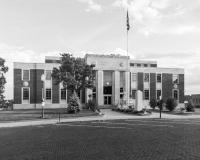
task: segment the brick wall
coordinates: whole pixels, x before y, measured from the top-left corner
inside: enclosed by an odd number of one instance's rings
[[[37,96],[36,89],[36,69],[30,69],[30,79],[29,83],[30,91],[30,104],[35,104],[36,102],[36,94]]]
[[[23,90],[21,89],[23,86],[23,81],[21,80],[22,78],[22,73],[21,69],[14,69],[14,104],[21,104],[22,102],[22,96],[21,98],[22,93],[21,91]]]
[[[172,97],[172,91],[173,87],[172,78],[172,74],[164,73],[162,75],[162,98],[165,100],[170,97]]]
[[[179,92],[179,103],[184,103],[184,74],[179,74],[179,82],[178,86]]]
[[[35,98],[36,96],[35,102],[38,103],[42,103],[42,94],[43,82],[41,80],[41,75],[44,74],[44,70],[42,69],[37,69],[36,72],[36,78],[35,76],[36,82],[36,91],[35,89],[36,93],[36,95]]]
[[[67,90],[67,103],[69,103],[70,96],[72,95],[72,91],[68,89]]]
[[[150,101],[152,99],[156,99],[156,73],[150,73]]]
[[[143,73],[142,72],[138,72],[138,90],[142,91],[143,93],[144,86]]]
[[[59,103],[59,84],[57,85],[53,84],[55,83],[55,79],[52,78],[52,103]]]

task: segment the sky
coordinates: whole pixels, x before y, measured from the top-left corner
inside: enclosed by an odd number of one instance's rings
[[[132,59],[141,60],[150,60],[157,61],[158,67],[169,68],[185,68],[185,95],[192,94],[200,94],[200,0],[106,0],[41,0],[37,1],[33,0],[0,0],[0,57],[6,60],[5,65],[9,67],[9,71],[5,75],[7,81],[5,95],[7,99],[13,99],[13,62],[45,63],[45,56],[59,56],[59,53],[70,53],[77,57],[84,57],[85,53],[98,54],[118,54],[127,55],[127,36],[126,17],[128,8],[130,28],[128,32],[128,54]]]

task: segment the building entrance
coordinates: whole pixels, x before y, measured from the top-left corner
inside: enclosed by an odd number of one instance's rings
[[[112,96],[104,96],[104,105],[111,105],[112,100]]]

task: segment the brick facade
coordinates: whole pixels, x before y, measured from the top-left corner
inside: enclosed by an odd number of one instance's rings
[[[162,98],[165,100],[170,97],[172,97],[173,84],[172,81],[172,74],[164,73],[162,75]]]
[[[142,91],[143,93],[144,87],[144,82],[143,77],[143,73],[139,72],[138,75],[138,90]]]
[[[14,69],[14,104],[21,104],[22,102],[22,95],[21,97],[22,93],[23,82],[22,79],[22,70],[20,69]]]
[[[156,73],[150,73],[150,101],[152,99],[156,99]]]
[[[59,89],[59,85],[55,85],[55,83],[54,85],[55,81],[52,77],[52,103],[59,103],[59,91],[60,93]]]
[[[179,103],[184,103],[184,74],[179,74],[179,82],[178,86],[179,92]]]

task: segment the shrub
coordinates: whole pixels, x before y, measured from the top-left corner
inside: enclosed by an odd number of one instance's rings
[[[162,99],[158,101],[157,100],[157,105],[160,110],[162,110],[164,105],[165,105],[165,101],[166,100]]]
[[[195,106],[191,103],[193,102],[189,102],[187,106],[186,105],[186,110],[189,112],[194,112],[195,110]]]
[[[93,111],[94,113],[96,110],[100,111],[98,108],[98,103],[97,105],[96,99],[89,99],[87,105],[86,103],[87,108]]]
[[[68,113],[76,113],[77,111],[81,111],[82,109],[81,102],[80,104],[79,98],[76,93],[73,93],[69,100],[68,109],[67,107]]]
[[[166,101],[166,107],[169,111],[173,111],[176,107],[178,104],[176,99],[172,98],[168,98]]]
[[[157,100],[155,99],[151,99],[149,103],[150,107],[154,109],[155,109],[155,108],[157,105]]]

